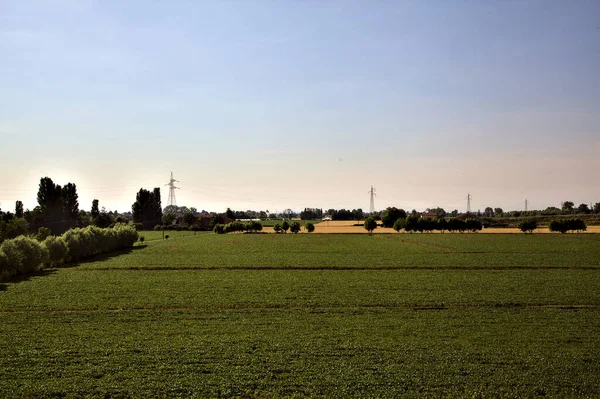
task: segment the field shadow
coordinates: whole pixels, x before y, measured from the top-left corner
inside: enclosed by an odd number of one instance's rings
[[[88,263],[103,262],[110,260],[113,258],[132,253],[133,252],[145,249],[148,246],[145,244],[143,245],[137,245],[133,247],[125,249],[114,251],[107,253],[101,254],[76,262],[71,263],[61,266],[61,268],[71,268],[80,266]]]
[[[19,275],[8,278],[0,283],[0,292],[5,291],[8,289],[9,284],[13,284],[21,282],[27,281],[35,277],[46,276],[50,275],[55,273],[57,269],[46,269],[36,272]]]

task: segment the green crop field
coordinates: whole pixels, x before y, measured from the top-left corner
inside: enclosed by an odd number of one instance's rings
[[[169,232],[170,240],[161,240],[162,232],[144,232],[146,243],[128,251],[106,255],[86,262],[0,285],[0,397],[399,397],[449,396],[460,397],[600,397],[600,236],[595,234],[539,235],[490,234],[284,235],[221,235],[187,232]]]

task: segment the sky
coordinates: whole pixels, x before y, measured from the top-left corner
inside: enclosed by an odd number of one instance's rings
[[[472,210],[494,207],[520,211],[529,200],[529,209],[542,209],[569,200],[578,204],[600,202],[600,1],[505,0],[375,1],[330,0],[216,1],[0,0],[0,209],[14,211],[14,202],[21,199],[29,210],[35,208],[39,178],[49,176],[58,184],[77,183],[80,209],[89,210],[95,197],[108,210],[129,211],[139,189],[161,187],[163,206],[167,206],[170,171],[178,181],[177,204],[210,211],[302,209],[306,207],[369,209],[369,188],[376,188],[375,209],[391,206],[421,210],[431,207],[466,210],[468,192],[472,196]]]

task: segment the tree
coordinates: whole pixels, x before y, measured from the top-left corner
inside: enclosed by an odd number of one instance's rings
[[[288,224],[287,220],[284,220],[281,226],[282,231],[285,233],[287,233],[287,232],[290,227],[289,222]]]
[[[15,208],[15,217],[18,218],[23,218],[24,214],[24,210],[22,201],[16,201]]]
[[[559,232],[563,234],[567,232],[568,231],[567,224],[560,220],[554,220],[550,222],[549,226],[549,230],[552,232]]]
[[[537,221],[534,219],[530,220],[526,220],[522,221],[518,224],[519,229],[523,232],[526,233],[533,233],[533,232],[537,227]]]
[[[92,219],[94,219],[98,217],[100,212],[99,209],[99,203],[98,199],[94,199],[92,203],[91,214]]]
[[[72,227],[76,225],[79,218],[79,211],[78,196],[77,192],[76,185],[72,183],[69,183],[62,187],[61,194],[62,203],[64,214],[64,218],[68,228]]]
[[[183,215],[183,220],[186,224],[189,227],[193,225],[196,221],[196,217],[190,210]]]
[[[406,220],[402,218],[398,218],[394,224],[393,227],[394,230],[398,232],[405,227],[405,224]]]
[[[502,208],[494,208],[494,215],[498,217],[502,217],[504,212]]]
[[[273,229],[275,232],[276,233],[280,233],[282,230],[282,228],[280,224],[278,223],[276,223],[273,228]]]
[[[373,230],[377,228],[377,222],[372,217],[368,217],[365,221],[364,224],[364,228],[368,231],[369,235],[371,235],[373,231]]]
[[[228,207],[226,211],[225,216],[230,219],[235,220],[235,215],[233,211]]]
[[[175,215],[171,213],[167,213],[162,216],[161,220],[163,224],[168,226],[173,224],[173,222],[175,219]]]
[[[588,205],[584,203],[583,203],[579,205],[577,209],[579,213],[587,214],[590,213],[590,209]]]
[[[593,209],[594,213],[600,213],[600,202],[598,202],[593,205]]]
[[[486,207],[483,214],[484,214],[484,216],[489,218],[494,216],[494,210],[490,207]]]
[[[561,207],[562,205],[562,211],[566,213],[570,213],[572,212],[574,207],[574,203],[570,201],[564,201],[566,202],[562,202]]]
[[[297,221],[295,221],[291,223],[290,227],[290,231],[295,234],[296,234],[301,230],[301,226],[299,222]]]
[[[382,213],[381,218],[383,227],[391,228],[398,219],[406,219],[406,213],[403,209],[399,209],[394,207],[389,207]]]
[[[142,188],[136,195],[136,201],[133,203],[132,208],[133,221],[136,223],[142,223],[145,229],[150,229],[161,221],[162,215],[162,208],[161,203],[160,188],[156,188],[151,192]]]
[[[305,230],[309,233],[312,233],[315,229],[315,227],[313,223],[311,222],[306,222],[304,226]]]

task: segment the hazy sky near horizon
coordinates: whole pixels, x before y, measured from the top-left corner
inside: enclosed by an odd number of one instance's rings
[[[428,207],[465,210],[467,192],[473,196],[472,208],[501,207],[507,210],[522,209],[526,198],[534,209],[560,205],[563,200],[600,203],[600,1],[499,1],[298,1],[168,1],[2,0],[0,8],[0,208],[13,211],[16,199],[33,209],[40,177],[49,176],[58,184],[77,183],[80,208],[89,210],[95,197],[108,209],[128,211],[139,188],[161,187],[163,206],[167,205],[169,172],[180,182],[176,203],[208,210],[281,210],[285,208],[369,208],[369,187],[376,187],[376,210],[391,206],[422,210]]]

